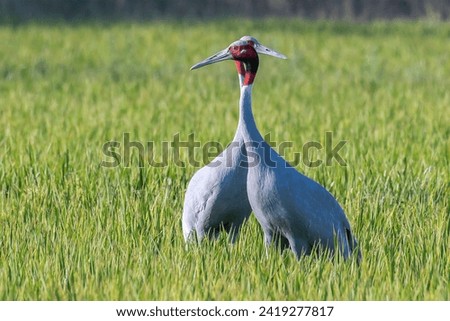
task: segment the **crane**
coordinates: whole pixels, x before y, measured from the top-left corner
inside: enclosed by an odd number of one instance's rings
[[[185,241],[190,241],[196,233],[199,242],[206,236],[217,237],[222,228],[229,234],[231,242],[235,242],[242,224],[251,215],[251,208],[248,200],[246,186],[247,168],[238,165],[245,159],[245,154],[241,152],[241,147],[244,141],[238,129],[231,144],[209,164],[197,171],[191,179],[186,190],[183,211],[182,227]],[[239,72],[239,82],[242,83],[243,76]],[[238,72],[241,71],[237,64]]]
[[[328,250],[332,255],[336,252],[341,253],[346,260],[352,253],[357,252],[359,262],[361,258],[361,253],[351,230],[350,225],[343,210],[336,200],[323,186],[300,173],[264,141],[256,125],[252,110],[252,88],[259,65],[258,53],[267,53],[266,50],[273,51],[264,47],[254,38],[250,36],[245,36],[230,45],[225,49],[194,66],[198,68],[210,64],[226,60],[233,60],[243,63],[245,71],[243,85],[240,91],[240,99],[239,103],[240,113],[238,132],[242,135],[247,156],[247,193],[249,202],[258,222],[263,229],[266,248],[274,243],[283,248],[290,248],[298,258],[311,253],[314,248]],[[282,54],[275,53],[280,58],[284,58]]]
[[[230,235],[231,242],[235,242],[242,224],[251,215],[251,208],[247,198],[246,184],[247,168],[237,166],[244,159],[239,147],[243,144],[243,139],[238,130],[237,130],[231,144],[211,162],[214,166],[206,166],[197,171],[191,179],[186,190],[183,211],[183,217],[182,224],[185,241],[189,241],[193,237],[195,232],[199,241],[206,235],[217,237],[222,228]],[[240,82],[241,84],[241,76],[239,75]]]
[[[189,241],[196,232],[198,241],[207,235],[214,237],[223,229],[230,234],[230,240],[234,243],[239,233],[241,225],[250,215],[252,210],[247,197],[247,176],[246,157],[243,138],[238,126],[232,143],[208,165],[196,172],[189,182],[185,195],[182,225],[185,240]],[[245,74],[244,62],[236,61],[240,87],[243,86]],[[208,60],[217,58],[213,56],[191,67],[191,70],[199,68],[206,64]],[[268,55],[275,55],[270,49],[261,47],[261,51]]]

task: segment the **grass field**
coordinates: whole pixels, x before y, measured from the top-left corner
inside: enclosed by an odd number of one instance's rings
[[[0,300],[450,300],[449,148],[450,118],[450,24],[428,22],[355,24],[274,20],[248,21],[229,20],[203,23],[93,24],[0,26]],[[363,257],[362,265],[311,256],[297,261],[292,253],[271,249],[266,257],[261,229],[252,216],[234,247],[223,234],[217,241],[185,248],[181,228],[181,215],[185,188],[197,168],[190,165],[180,167],[171,162],[166,167],[139,166],[135,149],[130,167],[102,168],[103,143],[114,140],[122,143],[124,132],[134,141],[156,141],[155,157],[160,158],[162,141],[171,141],[178,132],[182,141],[192,132],[200,143],[215,140],[226,146],[232,139],[237,124],[239,91],[233,62],[226,62],[191,72],[189,67],[249,33],[265,44],[289,57],[284,61],[262,56],[253,99],[255,118],[262,134],[270,132],[272,141],[292,141],[295,148],[288,149],[287,160],[308,141],[324,142],[326,132],[333,132],[333,139],[348,141],[340,154],[348,164],[310,168],[300,163],[297,168],[329,189],[343,206],[361,246]],[[182,161],[187,161],[187,152],[181,152]],[[325,157],[321,149],[316,156]]]

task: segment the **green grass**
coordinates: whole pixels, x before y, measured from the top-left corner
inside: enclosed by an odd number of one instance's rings
[[[274,20],[248,21],[229,20],[205,23],[93,24],[0,26],[0,300],[449,300],[449,185],[450,24],[428,22],[355,24]],[[268,46],[288,56],[286,61],[263,57],[253,91],[254,114],[261,133],[271,132],[272,141],[292,141],[294,145],[285,156],[289,159],[309,140],[324,143],[325,133],[332,130],[335,141],[348,140],[341,153],[348,166],[296,167],[328,188],[344,207],[361,247],[364,259],[359,267],[355,262],[330,261],[323,257],[306,257],[297,262],[292,253],[271,249],[266,257],[261,230],[253,217],[244,227],[237,245],[231,246],[223,234],[218,241],[185,248],[181,228],[181,217],[185,188],[196,167],[138,167],[136,152],[131,167],[102,168],[102,145],[109,140],[121,141],[124,132],[135,142],[170,141],[177,132],[184,141],[192,131],[198,141],[216,140],[225,145],[232,139],[237,123],[238,84],[233,63],[225,62],[191,73],[188,67],[249,33]]]

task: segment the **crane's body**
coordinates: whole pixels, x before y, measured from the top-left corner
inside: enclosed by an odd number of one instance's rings
[[[245,148],[247,173],[246,188],[249,202],[257,220],[263,229],[266,246],[278,241],[281,246],[290,248],[299,259],[304,254],[309,254],[315,245],[333,252],[339,251],[346,259],[357,249],[355,240],[344,212],[333,196],[321,185],[300,173],[288,163],[264,141],[256,125],[252,110],[252,87],[259,65],[258,53],[271,55],[280,58],[286,57],[263,46],[253,37],[246,36],[233,43],[227,48],[197,64],[192,68],[197,68],[220,61],[231,59],[243,64],[243,79],[239,104],[240,110],[238,131],[242,137]],[[358,249],[358,258],[360,253]]]
[[[242,117],[239,124],[244,140],[248,157],[248,167],[247,188],[249,200],[254,213],[264,232],[266,246],[276,242],[283,247],[290,247],[298,258],[306,254],[310,254],[314,246],[327,249],[333,253],[338,249],[344,258],[348,258],[356,246],[356,241],[352,234],[349,223],[342,209],[336,200],[326,189],[316,182],[300,173],[288,163],[274,150],[265,142],[257,128],[253,117],[251,100],[252,84],[241,88],[240,108]]]
[[[243,222],[251,215],[251,209],[247,195],[247,168],[242,165],[246,162],[245,151],[242,147],[243,139],[238,126],[232,143],[208,165],[197,171],[189,182],[185,196],[182,224],[184,237],[187,242],[196,234],[199,241],[206,236],[216,237],[222,228],[229,233],[231,242],[235,242]],[[236,66],[238,70],[240,87],[243,82],[243,66],[238,62]]]

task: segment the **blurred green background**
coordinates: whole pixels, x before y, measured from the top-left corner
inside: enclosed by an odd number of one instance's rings
[[[247,1],[235,0],[196,0],[192,1],[174,0],[67,0],[63,1],[55,0],[0,0],[0,19],[7,21],[47,20],[118,19],[147,20],[151,19],[176,18],[206,19],[232,17],[249,17],[253,18],[270,17],[293,17],[313,19],[340,19],[364,21],[379,19],[390,19],[401,18],[414,19],[427,17],[444,20],[449,19],[450,9],[450,2],[446,0],[328,0],[319,1],[311,0],[251,0]]]

